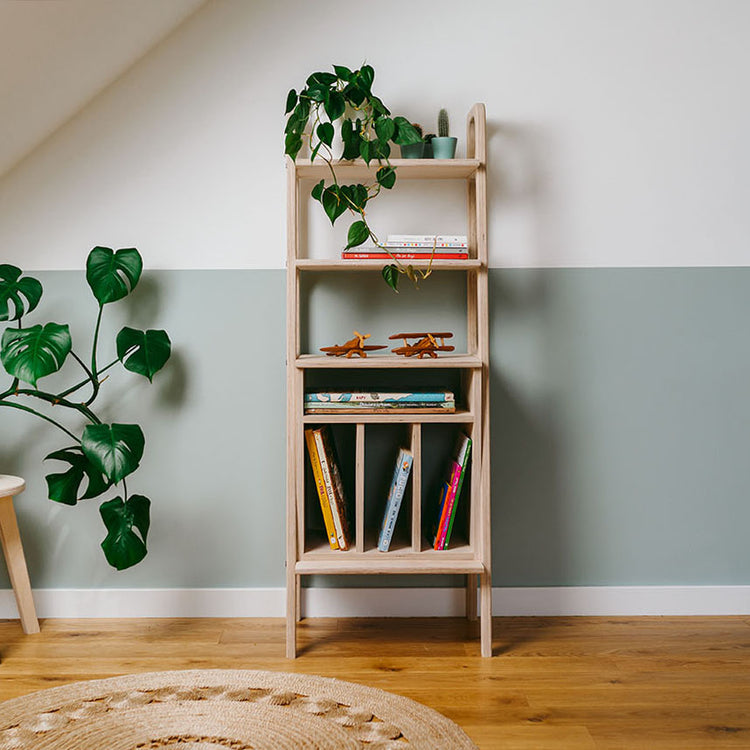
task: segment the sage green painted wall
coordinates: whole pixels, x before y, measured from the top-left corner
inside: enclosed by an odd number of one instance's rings
[[[750,349],[744,328],[750,316],[750,268],[491,270],[493,556],[495,585],[750,584],[750,523],[748,441],[750,434]],[[46,501],[42,456],[67,443],[50,428],[18,413],[0,409],[0,471],[25,475],[29,487],[16,503],[34,587],[278,587],[284,584],[285,406],[285,272],[273,270],[249,271],[148,271],[131,299],[107,309],[105,342],[123,325],[167,328],[173,340],[174,358],[150,386],[129,374],[116,374],[104,386],[103,418],[142,423],[148,444],[142,465],[129,482],[129,491],[147,494],[153,502],[149,555],[141,565],[120,574],[110,570],[98,548],[103,532],[95,501],[72,509]],[[405,288],[399,297],[355,274],[338,293],[323,279],[311,280],[306,338],[312,346],[342,340],[354,329],[372,331],[374,341],[404,327],[450,327],[461,345],[466,339],[460,327],[464,288],[459,279],[437,274],[420,292]],[[81,272],[38,272],[46,291],[37,321],[72,322],[74,339],[85,341],[96,311]],[[358,579],[333,579],[349,586]],[[389,585],[413,582],[396,577]]]

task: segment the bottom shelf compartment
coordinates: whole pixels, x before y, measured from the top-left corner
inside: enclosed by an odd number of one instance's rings
[[[473,494],[472,425],[428,424],[323,424],[306,428],[304,505],[300,514],[298,572],[340,572],[336,566],[351,567],[352,572],[369,572],[369,567],[417,572],[424,566],[431,572],[482,572],[472,537]],[[397,512],[393,511],[393,495],[397,486],[401,489],[402,497]],[[391,534],[387,551],[379,549],[380,536],[387,537]],[[449,543],[435,550],[436,538]],[[347,549],[338,549],[344,536]],[[461,444],[468,456],[456,451]],[[310,450],[317,450],[320,455],[311,457]],[[344,521],[340,524],[335,517],[337,513]],[[320,465],[313,469],[312,458]]]

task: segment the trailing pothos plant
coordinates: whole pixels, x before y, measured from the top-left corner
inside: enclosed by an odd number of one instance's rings
[[[426,278],[431,270],[431,262],[427,269],[419,269],[400,263],[378,239],[368,222],[366,210],[368,203],[384,189],[392,189],[396,181],[396,169],[390,162],[391,144],[406,145],[422,142],[422,136],[406,118],[399,116],[392,117],[389,108],[371,91],[375,74],[372,66],[364,64],[359,70],[351,70],[345,66],[333,65],[334,72],[315,72],[308,77],[304,88],[298,92],[294,89],[288,92],[286,103],[285,153],[295,161],[305,142],[309,144],[311,162],[319,156],[329,166],[330,180],[321,179],[312,189],[312,198],[320,203],[332,224],[347,211],[354,217],[347,234],[347,249],[361,245],[369,239],[388,253],[394,262],[382,268],[382,275],[388,285],[396,292],[400,273],[404,274],[416,285],[420,278]],[[373,183],[341,184],[337,176],[332,148],[337,124],[343,145],[342,160],[362,158],[368,165],[374,160],[378,165]]]
[[[139,563],[147,554],[147,538],[150,522],[150,500],[142,495],[128,493],[126,478],[139,467],[146,439],[138,424],[104,423],[92,409],[107,371],[120,362],[127,370],[152,380],[153,375],[167,362],[171,352],[170,338],[164,330],[138,330],[125,326],[116,336],[117,358],[103,365],[99,364],[98,349],[104,306],[128,296],[136,286],[142,273],[142,258],[135,248],[114,250],[97,246],[89,253],[86,266],[86,279],[98,304],[98,313],[94,327],[89,355],[86,359],[74,351],[69,325],[54,322],[25,326],[25,317],[37,307],[43,294],[42,284],[13,265],[0,264],[0,320],[17,324],[7,326],[0,340],[0,361],[11,378],[10,386],[0,391],[0,407],[24,411],[53,425],[70,439],[71,443],[45,457],[69,465],[65,471],[46,475],[49,499],[72,506],[85,499],[99,497],[116,485],[121,485],[118,495],[102,503],[99,509],[107,534],[101,545],[108,562],[119,571]],[[59,371],[68,363],[81,371],[68,388],[45,390],[38,386],[41,379]]]

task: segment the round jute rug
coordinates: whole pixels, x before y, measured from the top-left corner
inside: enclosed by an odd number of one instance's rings
[[[309,675],[243,670],[202,670],[149,673],[76,683],[42,691],[0,703],[0,750],[222,750],[477,750],[461,728],[436,711],[404,697],[357,684]]]

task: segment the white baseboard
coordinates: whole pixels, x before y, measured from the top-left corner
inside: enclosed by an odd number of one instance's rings
[[[500,616],[533,616],[576,615],[596,616],[697,615],[750,615],[750,586],[665,586],[589,587],[568,587],[494,588],[493,593],[493,614]],[[281,588],[218,588],[214,589],[36,589],[34,595],[38,616],[44,618],[207,617],[283,617],[285,605],[285,590]],[[314,588],[303,590],[303,613],[311,617],[392,617],[459,616],[463,614],[464,596],[462,589],[440,588]],[[12,619],[18,616],[12,590],[0,590],[0,619]]]

